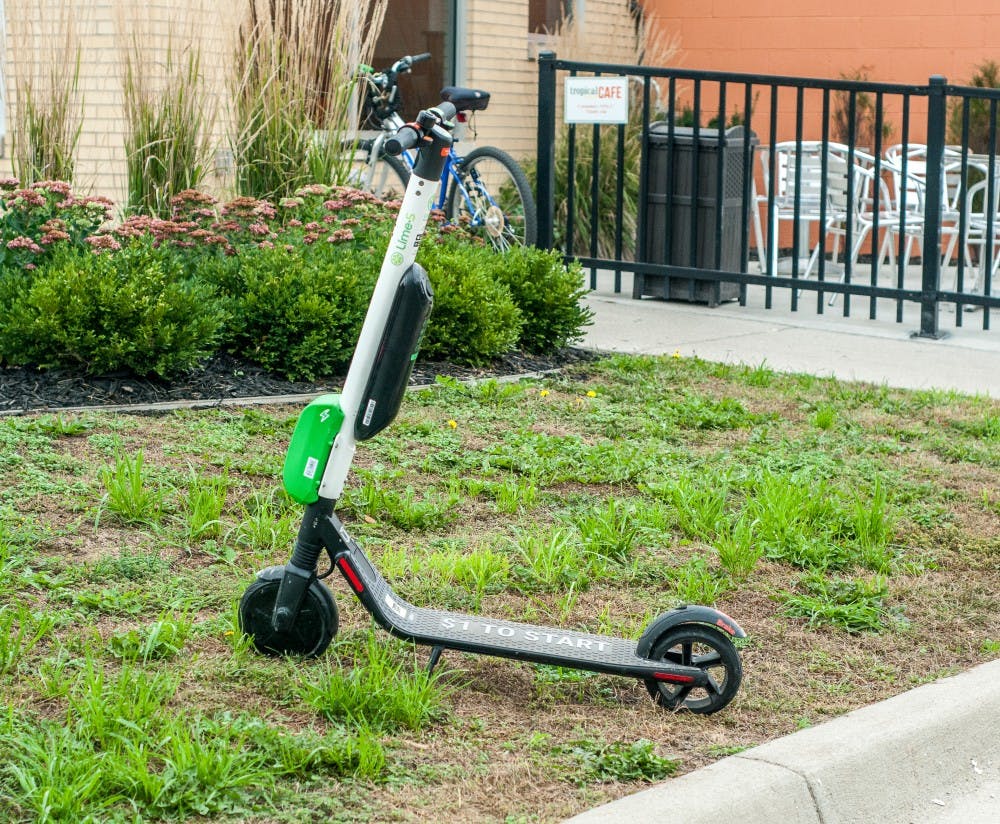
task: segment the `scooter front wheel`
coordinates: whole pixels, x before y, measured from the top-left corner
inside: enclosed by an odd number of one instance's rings
[[[742,679],[742,668],[739,656],[732,642],[717,630],[699,624],[682,624],[669,629],[653,642],[648,658],[654,660],[701,669],[709,675],[709,685],[705,687],[694,687],[647,679],[645,684],[650,694],[660,706],[673,711],[688,711],[699,714],[710,714],[721,710],[735,697]]]
[[[281,579],[260,578],[248,587],[240,601],[238,614],[240,629],[250,637],[256,650],[266,655],[277,656],[292,654],[307,657],[317,657],[325,651],[338,630],[339,620],[336,604],[328,589],[317,580],[311,582],[305,594],[298,614],[290,630],[281,632],[275,630],[272,625],[272,615]]]

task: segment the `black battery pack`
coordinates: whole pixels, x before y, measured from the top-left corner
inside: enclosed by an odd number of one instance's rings
[[[358,441],[371,438],[389,425],[398,413],[418,351],[420,340],[433,304],[433,291],[426,271],[415,262],[404,274],[399,283],[365,391],[355,425],[355,436]]]

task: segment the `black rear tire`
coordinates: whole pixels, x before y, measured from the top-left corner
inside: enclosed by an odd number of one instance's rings
[[[698,714],[711,714],[724,708],[735,697],[742,679],[742,667],[738,653],[729,638],[711,627],[695,624],[684,624],[668,629],[654,641],[649,654],[650,659],[677,665],[695,667],[708,673],[713,681],[709,688],[691,687],[649,679],[644,682],[650,694],[660,706],[673,711],[687,711]]]
[[[306,591],[299,613],[291,629],[286,632],[277,632],[272,627],[271,618],[281,578],[259,578],[244,591],[239,605],[238,616],[240,629],[250,637],[256,650],[263,654],[272,656],[299,655],[306,657],[317,657],[325,651],[338,631],[339,621],[338,611],[333,597],[327,588],[318,580],[313,580]]]
[[[458,186],[454,180],[450,181],[445,213],[451,222],[464,225],[501,252],[513,247],[535,244],[537,234],[537,212],[530,185],[522,169],[508,154],[494,147],[484,146],[473,150],[462,159],[457,170],[462,186]]]

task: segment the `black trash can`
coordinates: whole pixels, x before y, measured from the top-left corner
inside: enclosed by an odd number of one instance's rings
[[[672,136],[666,122],[651,124],[646,134],[649,169],[646,191],[644,260],[651,263],[743,273],[748,270],[748,253],[741,250],[744,227],[748,227],[752,202],[747,175],[753,173],[753,155],[758,142],[755,133],[749,136],[749,153],[744,154],[744,127],[735,125],[720,136],[718,129],[699,128],[697,143],[692,127],[674,127]],[[733,282],[691,279],[640,272],[634,276],[633,298],[652,297],[706,303],[711,306],[739,297],[740,285]],[[721,247],[717,254],[717,219],[722,216]],[[718,207],[721,151],[722,204]]]

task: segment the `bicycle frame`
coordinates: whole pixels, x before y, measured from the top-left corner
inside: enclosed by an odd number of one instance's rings
[[[456,169],[463,159],[452,147],[445,159],[433,208],[443,210],[447,201],[449,185],[456,186],[471,213],[473,205],[469,193]],[[393,135],[404,123],[398,115],[394,115],[394,120],[383,121],[383,127],[378,136],[373,140],[364,172],[361,178],[362,185],[369,188],[375,180],[376,168],[384,150],[385,140]],[[416,163],[415,155],[410,151],[405,151],[399,156],[411,173]],[[488,197],[492,205],[497,205],[492,197]]]
[[[395,109],[399,102],[396,96],[395,78],[399,72],[400,61],[388,72],[375,76],[391,77],[390,96],[393,106],[383,110],[384,114],[376,116],[380,126],[378,135],[373,139],[364,170],[359,181],[361,188],[372,190],[376,179],[376,170],[383,155],[385,141],[398,132],[406,123]],[[476,214],[473,201],[457,170],[464,158],[455,151],[453,142],[445,159],[445,163],[441,173],[437,195],[433,208],[443,210],[448,200],[449,186],[453,186],[462,199],[469,214]],[[378,103],[383,92],[382,87],[367,73],[364,78],[369,87],[369,98],[375,110],[379,110]],[[399,157],[411,173],[416,163],[416,157],[412,151],[403,151]],[[493,207],[499,206],[492,194],[483,188],[480,192]],[[482,221],[473,217],[473,226],[479,225]]]

